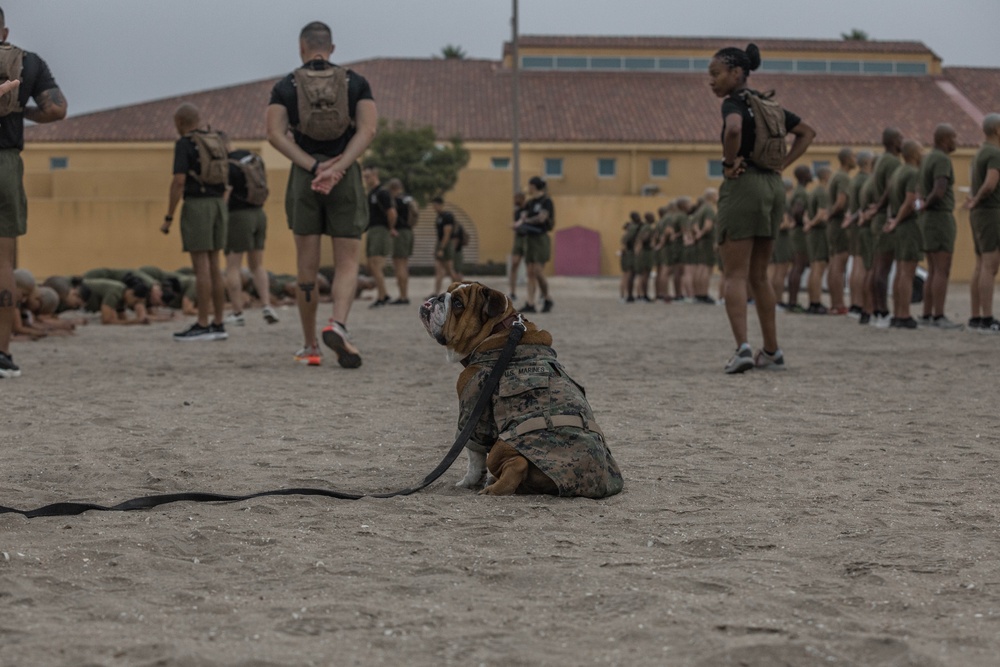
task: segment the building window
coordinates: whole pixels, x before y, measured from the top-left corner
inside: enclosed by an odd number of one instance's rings
[[[812,165],[813,174],[815,175],[818,174],[819,170],[823,168],[830,168],[830,161],[821,160],[819,161],[814,161]]]
[[[560,69],[588,69],[588,59],[585,57],[556,57],[556,67]]]
[[[691,68],[691,62],[689,58],[659,58],[658,65],[659,69],[665,70],[682,71],[689,71]]]
[[[593,57],[591,60],[591,69],[614,69],[618,70],[622,68],[622,58],[614,57]]]
[[[873,61],[864,61],[862,64],[862,71],[867,74],[889,74],[893,73],[893,62]]]
[[[611,178],[616,176],[616,160],[613,158],[598,158],[597,165],[598,176],[604,178]]]
[[[553,66],[553,57],[530,56],[526,56],[521,59],[522,67],[526,69],[551,69]]]
[[[64,156],[60,156],[58,157],[50,157],[50,170],[63,170],[68,169],[68,157]]]
[[[722,160],[717,159],[708,161],[708,176],[711,178],[722,178],[724,175]]]
[[[852,61],[831,61],[829,71],[832,73],[857,74],[861,72],[860,62]]]
[[[625,58],[625,70],[651,70],[655,69],[656,61],[654,58]]]
[[[669,160],[662,158],[655,158],[650,160],[650,178],[665,178],[669,176]]]
[[[544,163],[544,176],[552,178],[561,178],[563,175],[563,159],[559,158],[545,158]]]
[[[707,70],[710,64],[710,59],[704,58],[693,58],[692,61],[692,69],[696,71]]]
[[[824,73],[827,71],[827,61],[823,60],[799,60],[796,64],[796,68],[798,72],[802,72],[813,73],[817,72]]]
[[[491,168],[498,170],[506,170],[510,169],[510,165],[511,159],[507,157],[492,157],[491,160]]]
[[[919,75],[925,75],[927,72],[927,67],[925,63],[910,63],[896,62],[896,74]]]
[[[794,71],[794,61],[790,60],[766,60],[762,62],[761,69],[763,71],[786,72]]]

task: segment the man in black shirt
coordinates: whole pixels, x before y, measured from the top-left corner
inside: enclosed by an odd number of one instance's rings
[[[527,301],[520,311],[530,313],[536,312],[535,301],[536,291],[540,291],[543,301],[542,312],[550,312],[554,302],[550,299],[547,280],[544,275],[544,266],[551,258],[551,241],[548,233],[554,226],[554,205],[546,190],[547,184],[540,176],[534,176],[529,180],[528,191],[527,213],[521,228],[528,232],[525,247],[525,258],[527,273]]]
[[[169,233],[177,206],[183,201],[180,224],[183,249],[190,254],[196,281],[198,315],[195,323],[185,330],[174,334],[174,341],[224,340],[228,337],[223,322],[225,299],[225,289],[220,266],[219,253],[224,249],[227,233],[228,211],[224,200],[227,190],[227,179],[223,178],[221,182],[208,182],[202,175],[202,163],[210,157],[199,148],[194,137],[196,133],[209,134],[199,128],[201,122],[199,108],[189,103],[184,103],[175,111],[174,122],[180,138],[175,142],[173,174],[169,192],[168,210],[160,230],[165,234]],[[213,309],[213,321],[209,321],[209,306]]]
[[[381,184],[378,167],[369,165],[363,168],[363,178],[365,186],[368,190],[368,210],[369,214],[365,248],[369,272],[376,282],[377,296],[371,307],[380,307],[389,303],[384,274],[385,257],[392,255],[393,240],[397,233],[396,226],[398,217],[393,198],[388,189]]]
[[[452,281],[459,281],[460,277],[454,267],[454,256],[455,248],[453,240],[457,223],[453,214],[444,208],[445,204],[442,197],[435,197],[431,203],[437,215],[435,221],[436,240],[435,249],[435,277],[433,298],[441,293],[444,276],[448,275]]]
[[[0,378],[20,377],[21,371],[10,356],[9,344],[15,315],[15,288],[14,272],[17,250],[17,237],[26,234],[27,210],[26,195],[23,186],[23,165],[20,154],[24,144],[23,134],[24,118],[36,123],[46,123],[60,120],[66,116],[67,103],[45,62],[34,53],[22,51],[7,43],[8,30],[2,9],[0,9],[0,61],[11,63],[21,60],[20,75],[0,85],[0,159]],[[27,106],[30,99],[35,101],[36,106]]]
[[[393,178],[388,183],[387,187],[393,198],[396,214],[395,235],[393,239],[392,260],[400,297],[389,303],[392,305],[409,305],[408,290],[409,271],[408,262],[413,253],[414,244],[413,229],[418,222],[419,210],[413,197],[405,193],[401,179]]]
[[[286,198],[289,225],[295,236],[297,261],[298,301],[305,343],[294,359],[300,363],[318,365],[322,362],[315,329],[318,299],[314,292],[320,257],[320,243],[323,235],[331,236],[336,270],[332,286],[333,316],[329,325],[323,330],[323,341],[334,350],[342,367],[355,368],[361,365],[361,355],[348,336],[346,322],[355,295],[362,234],[367,226],[367,200],[357,162],[376,134],[377,112],[369,83],[351,69],[344,72],[328,61],[334,50],[330,28],[321,22],[311,22],[300,32],[299,47],[303,67],[286,76],[274,86],[266,114],[267,135],[270,143],[292,162]],[[301,125],[301,111],[310,109],[305,97],[299,99],[296,78],[346,74],[347,107],[350,123],[342,134],[331,140],[310,136]]]

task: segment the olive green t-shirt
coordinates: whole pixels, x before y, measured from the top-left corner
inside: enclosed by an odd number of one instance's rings
[[[810,219],[815,218],[820,210],[824,210],[829,208],[831,199],[828,187],[822,184],[817,184],[809,195],[808,210]],[[826,223],[821,223],[813,226],[822,226]]]
[[[716,209],[710,204],[705,202],[690,216],[694,228],[700,231],[704,230],[708,221],[712,221],[714,230],[714,222],[716,219]]]
[[[1000,170],[1000,148],[990,143],[984,143],[977,153],[973,161],[971,191],[974,197],[986,179],[988,171],[992,169]],[[990,209],[1000,208],[1000,185],[987,196],[980,201],[977,208]]]
[[[106,279],[122,282],[127,274],[131,274],[141,280],[146,286],[151,288],[156,281],[152,276],[146,273],[141,269],[129,269],[98,268],[87,271],[83,276],[86,279]]]
[[[858,211],[861,205],[862,200],[861,193],[863,187],[870,179],[870,173],[860,172],[853,177],[849,190],[849,199],[848,210],[852,212]]]
[[[916,193],[919,173],[916,166],[905,164],[894,172],[889,182],[889,208],[891,216],[895,216],[900,210],[908,193]],[[910,213],[905,219],[898,221],[900,223],[915,217],[916,209],[911,209]]]
[[[809,204],[810,196],[804,185],[800,184],[796,186],[788,203],[788,208],[789,212],[793,211],[797,203],[801,203],[803,208],[801,209],[805,212],[809,212]],[[802,220],[796,220],[796,226],[802,226]]]
[[[840,195],[844,194],[847,199],[846,206],[836,213],[830,212],[830,221],[842,221],[849,207],[850,197],[849,193],[851,182],[848,172],[844,171],[838,171],[831,180],[829,187],[829,210],[835,205]]]
[[[934,189],[935,181],[939,178],[945,178],[948,182],[944,197],[931,203],[925,210],[953,212],[955,205],[955,201],[953,188],[954,182],[954,175],[952,162],[948,155],[939,149],[935,148],[924,157],[919,173],[919,190],[925,201]]]
[[[119,281],[99,278],[85,278],[82,284],[88,287],[91,293],[84,307],[87,312],[99,312],[104,305],[108,306],[119,313],[125,309],[124,293],[127,287]]]
[[[892,175],[902,164],[900,158],[890,153],[883,153],[877,160],[873,171],[874,193],[876,202],[884,195],[890,179]]]

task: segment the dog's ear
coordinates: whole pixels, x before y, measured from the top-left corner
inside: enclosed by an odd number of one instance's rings
[[[508,304],[507,297],[501,292],[489,288],[485,286],[481,286],[481,295],[484,302],[481,319],[484,323],[501,315],[506,311]]]

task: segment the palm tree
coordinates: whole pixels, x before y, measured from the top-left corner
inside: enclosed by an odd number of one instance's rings
[[[467,55],[461,47],[456,45],[449,44],[441,49],[441,56],[445,59],[450,59],[461,60],[465,59]]]
[[[842,39],[846,41],[869,41],[869,36],[867,32],[853,27],[849,33],[841,33]]]

